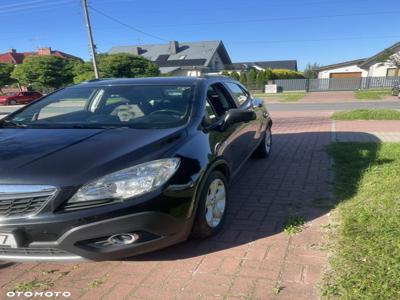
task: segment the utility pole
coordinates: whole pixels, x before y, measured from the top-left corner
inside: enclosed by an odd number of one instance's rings
[[[85,23],[87,31],[89,46],[89,50],[93,65],[94,74],[96,79],[98,79],[99,75],[97,66],[96,55],[95,44],[94,46],[93,36],[91,28],[90,20],[88,12],[87,4],[87,0],[82,0],[82,5],[85,19]]]

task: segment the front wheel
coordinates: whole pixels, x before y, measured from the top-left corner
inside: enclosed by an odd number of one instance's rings
[[[268,127],[265,132],[265,133],[264,137],[259,145],[256,149],[253,154],[253,157],[260,158],[266,158],[270,155],[272,148],[272,132],[270,127]]]
[[[205,238],[216,234],[223,226],[225,218],[228,199],[228,185],[226,177],[220,171],[213,171],[206,180],[200,192],[200,193],[196,215],[192,231],[192,237],[197,238]]]
[[[16,105],[17,104],[16,100],[10,100],[9,103],[9,105]]]

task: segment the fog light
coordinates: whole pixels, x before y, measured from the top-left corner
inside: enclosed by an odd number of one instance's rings
[[[112,236],[108,238],[108,242],[115,245],[128,245],[132,244],[138,240],[139,239],[139,235],[135,233],[131,234],[132,233],[120,233],[122,234],[117,234]]]

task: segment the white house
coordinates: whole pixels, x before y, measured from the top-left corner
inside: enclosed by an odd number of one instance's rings
[[[379,57],[387,51],[389,51],[400,59],[400,42],[399,42],[369,58],[355,60],[334,64],[321,67],[319,70],[318,78],[322,79],[327,78],[349,78],[372,77],[387,77],[400,76],[400,69],[390,62],[381,62],[377,61]]]

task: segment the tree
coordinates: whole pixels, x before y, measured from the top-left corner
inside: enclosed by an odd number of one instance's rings
[[[264,89],[264,85],[265,85],[267,80],[266,79],[266,73],[265,71],[261,71],[257,73],[256,81],[257,89]]]
[[[97,56],[98,67],[101,78],[129,78],[142,77],[159,76],[160,74],[158,67],[150,61],[142,57],[129,54],[122,53],[120,54],[101,54]],[[84,81],[94,79],[93,67],[90,62],[76,64],[73,71],[74,75],[74,83],[78,83]]]
[[[80,62],[82,63],[77,63],[73,68],[73,72],[74,76],[73,80],[75,84],[80,83],[84,81],[88,81],[94,79],[95,77],[93,70],[93,66],[91,62],[86,62],[84,63]]]
[[[248,84],[247,83],[247,75],[243,70],[240,74],[239,81],[244,85]]]
[[[230,73],[228,71],[224,70],[225,71],[222,71],[221,75],[226,76],[230,76]]]
[[[15,82],[15,81],[12,77],[11,79],[11,74],[14,69],[14,66],[11,64],[0,63],[0,93],[2,93],[2,88]]]
[[[268,81],[273,79],[273,71],[269,68],[264,71],[266,80],[267,83]]]
[[[318,78],[318,71],[320,67],[321,66],[317,63],[312,63],[314,64],[307,64],[306,68],[304,70],[303,74],[305,78],[309,79],[313,79]]]
[[[247,84],[250,85],[254,85],[256,82],[257,73],[255,69],[250,69],[250,70],[247,75]]]
[[[386,49],[386,50],[376,57],[376,61],[383,64],[387,62],[390,63],[397,68],[397,76],[400,76],[400,52],[395,52],[392,50]]]
[[[109,78],[110,77],[121,78],[125,77],[126,78],[145,77],[158,76],[160,73],[158,67],[150,61],[142,57],[124,53],[118,54],[111,54],[113,55],[104,54],[98,55],[98,64],[101,77]]]
[[[58,88],[72,83],[73,79],[72,64],[74,63],[69,60],[52,56],[33,56],[25,58],[21,65],[17,65],[12,72],[11,77],[17,80],[21,84],[28,87],[33,87],[41,91],[45,91]]]
[[[229,76],[235,80],[239,81],[240,80],[240,76],[237,71],[233,71],[229,74],[231,75]]]

